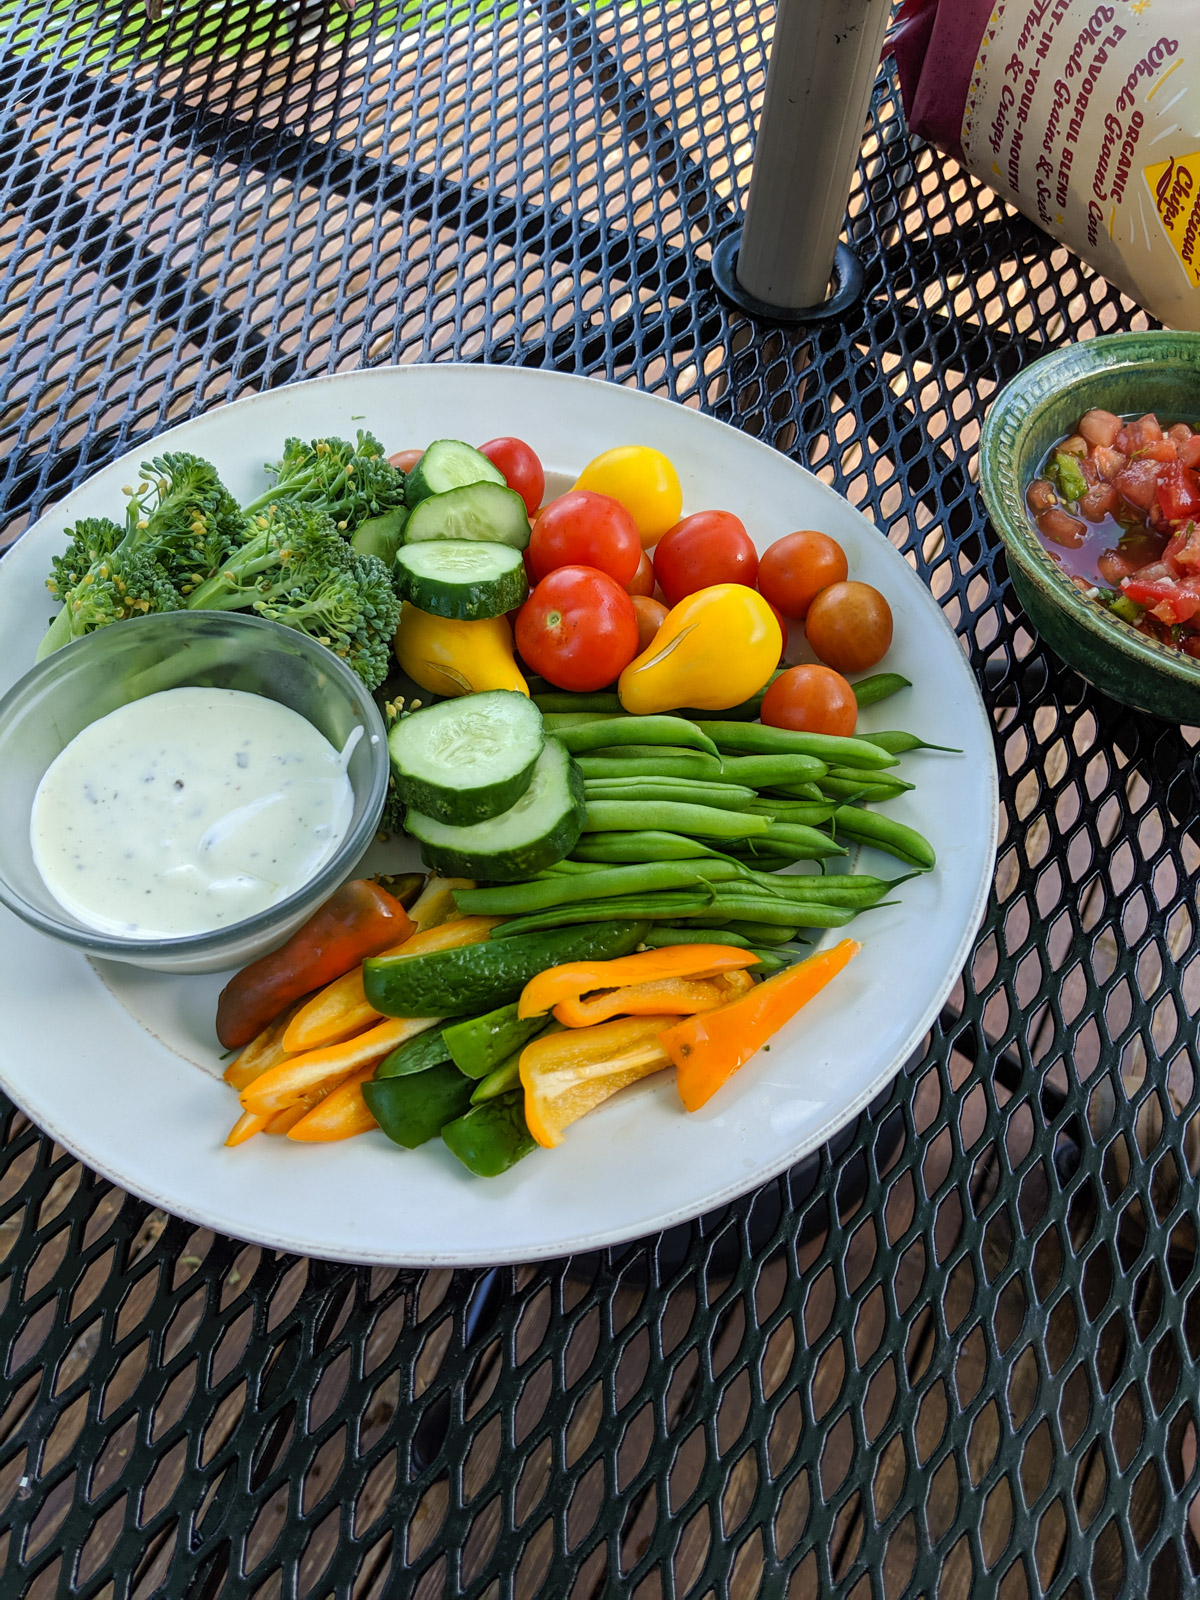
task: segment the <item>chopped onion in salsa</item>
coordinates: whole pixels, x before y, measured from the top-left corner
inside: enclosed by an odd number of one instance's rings
[[[1030,516],[1044,546],[1077,585],[1143,633],[1200,659],[1200,429],[1181,421],[1164,427],[1153,413],[1132,419],[1094,408],[1080,419],[1077,429],[1054,446],[1026,495]]]

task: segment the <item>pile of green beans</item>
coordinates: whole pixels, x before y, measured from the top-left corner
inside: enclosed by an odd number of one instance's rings
[[[888,897],[907,878],[936,866],[934,847],[919,832],[871,808],[914,791],[914,782],[896,772],[902,754],[948,749],[901,730],[845,737],[799,733],[760,724],[751,703],[719,718],[686,713],[636,717],[624,713],[614,695],[571,696],[557,691],[535,694],[549,731],[570,749],[583,776],[587,822],[572,856],[525,881],[457,893],[460,911],[506,917],[493,938],[511,937],[569,924],[630,917],[651,923],[647,945],[713,941],[753,950],[766,973],[801,955],[802,930],[842,927],[864,911],[895,902]],[[911,870],[893,879],[836,870],[836,861],[858,844],[886,852]],[[855,686],[860,705],[873,704],[909,685],[898,674],[879,674]],[[815,864],[817,871],[786,871],[798,862]]]

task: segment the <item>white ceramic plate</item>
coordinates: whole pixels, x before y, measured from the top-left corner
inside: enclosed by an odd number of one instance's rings
[[[282,1139],[259,1139],[235,1151],[222,1145],[237,1103],[223,1083],[211,1020],[222,977],[171,978],[89,961],[32,931],[0,907],[0,1080],[8,1094],[49,1134],[112,1181],[185,1218],[273,1248],[366,1263],[464,1265],[546,1258],[635,1238],[704,1212],[766,1181],[830,1138],[888,1083],[918,1044],[963,966],[986,903],[996,844],[997,794],[991,728],[963,652],[925,587],[885,537],[835,493],[774,450],[693,410],[604,382],[516,368],[436,365],[372,370],[310,381],[240,401],[165,432],[154,449],[186,449],[214,460],[233,492],[247,499],[265,484],[262,468],[289,435],[349,434],[361,424],[394,450],[446,436],[480,440],[511,432],[529,441],[550,469],[570,473],[608,446],[638,441],[664,449],[679,469],[687,510],[718,506],[737,511],[762,547],[795,528],[820,527],[844,544],[853,576],[874,583],[890,598],[897,628],[886,666],[911,678],[914,688],[863,715],[864,729],[902,726],[965,753],[906,756],[903,769],[919,787],[889,809],[927,834],[940,852],[937,871],[903,885],[897,906],[867,914],[852,927],[865,946],[851,966],[697,1115],[683,1113],[669,1072],[626,1091],[570,1130],[563,1148],[536,1152],[497,1181],[471,1177],[438,1141],[408,1154],[376,1132],[337,1145],[300,1147]],[[0,693],[26,671],[53,608],[42,585],[65,526],[84,514],[120,514],[121,490],[150,451],[141,448],[101,471],[44,516],[0,563]],[[897,863],[864,851],[861,867],[891,874]]]

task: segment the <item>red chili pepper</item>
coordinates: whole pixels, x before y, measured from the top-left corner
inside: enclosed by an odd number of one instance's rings
[[[228,1049],[244,1047],[292,1002],[350,971],[364,959],[405,941],[414,927],[400,902],[371,880],[353,880],[343,885],[277,950],[242,969],[227,983],[218,1000],[216,1031],[221,1044]]]

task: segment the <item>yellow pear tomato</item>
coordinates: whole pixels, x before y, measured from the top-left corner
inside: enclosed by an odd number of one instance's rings
[[[668,613],[647,649],[627,666],[618,680],[618,695],[625,710],[635,714],[653,714],[686,707],[722,711],[747,700],[767,683],[780,660],[783,648],[783,633],[768,603],[758,592],[740,584],[719,584],[688,595]]]
[[[588,462],[573,488],[605,494],[616,500],[628,510],[636,523],[644,548],[651,548],[679,519],[682,508],[682,492],[678,476],[672,463],[663,453],[649,446],[627,445],[610,449]]]

